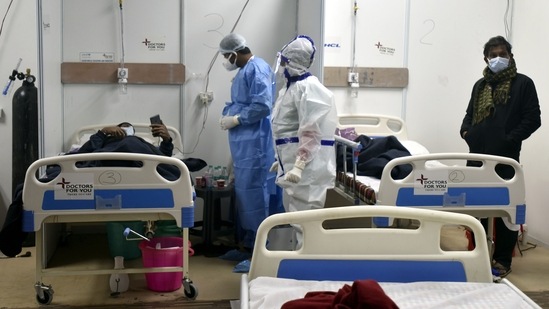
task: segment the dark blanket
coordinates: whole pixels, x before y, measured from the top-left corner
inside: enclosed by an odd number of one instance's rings
[[[22,183],[16,187],[14,197],[12,203],[9,207],[3,227],[0,231],[0,251],[5,255],[9,257],[13,257],[20,253],[22,249],[22,245],[26,238],[28,233],[22,231],[22,225],[23,210],[22,201]]]
[[[100,153],[109,152],[132,153],[136,153],[165,156],[158,148],[139,137],[135,136],[129,136],[124,138],[107,138],[102,146],[97,148],[91,147],[91,141],[89,141],[82,146],[79,150],[73,153],[79,154],[84,153]],[[81,167],[98,167],[102,166],[131,167],[142,167],[142,162],[137,161],[103,160],[101,161],[91,161],[81,162],[76,166]],[[160,164],[158,167],[158,172],[164,177],[169,180],[175,180],[179,178],[180,172],[177,167],[164,164]],[[52,170],[51,172],[56,172]]]
[[[401,144],[395,136],[380,137],[372,138],[365,135],[361,135],[354,140],[363,146],[358,157],[357,174],[360,176],[368,176],[375,177],[380,179],[385,165],[391,160],[400,157],[411,155],[409,151]],[[391,172],[393,179],[401,179],[407,176],[412,170],[411,165],[401,165],[394,168]],[[348,147],[345,156],[347,163],[347,172],[353,172],[353,165],[352,150]],[[338,170],[343,170],[343,147],[338,146],[337,164]]]
[[[280,309],[371,309],[397,309],[399,308],[389,296],[388,297],[379,284],[373,280],[355,280],[352,286],[346,284],[337,292],[326,291],[310,292],[306,294],[304,298],[286,302]]]
[[[91,141],[86,142],[83,146],[74,153],[87,153],[110,152],[137,153],[159,155],[165,155],[158,148],[139,137],[135,136],[129,136],[122,139],[108,137],[101,146],[96,148]],[[96,161],[90,162],[83,162],[79,167],[116,166],[129,166],[138,167],[142,165],[138,162],[124,161],[114,161],[104,161],[100,162]],[[190,172],[196,172],[207,166],[207,164],[204,160],[195,158],[182,159]],[[173,167],[170,167],[166,165],[159,165],[159,173],[166,178],[171,180],[179,178],[179,170]]]

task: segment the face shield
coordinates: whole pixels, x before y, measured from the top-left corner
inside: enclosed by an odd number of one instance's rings
[[[277,97],[279,92],[283,87],[286,83],[286,78],[284,75],[284,69],[281,64],[281,54],[282,53],[278,52],[275,60],[271,68],[272,70],[272,78],[273,98],[276,100]]]
[[[277,73],[278,75],[281,65],[281,53],[279,52],[278,51],[274,62],[271,68],[273,73],[276,75]]]

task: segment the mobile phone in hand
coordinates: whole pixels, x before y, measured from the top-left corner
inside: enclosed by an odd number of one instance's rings
[[[150,120],[151,124],[162,124],[162,120],[161,120],[159,115],[157,115],[159,114],[155,115],[151,117],[150,116]],[[159,134],[155,133],[151,134],[155,137],[159,136]]]
[[[150,118],[150,123],[153,124],[162,124],[162,120],[161,120],[159,115],[158,114],[151,117]]]

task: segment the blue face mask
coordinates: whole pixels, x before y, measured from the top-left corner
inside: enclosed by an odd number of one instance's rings
[[[509,64],[509,59],[500,57],[494,57],[496,58],[489,59],[488,62],[488,66],[493,73],[497,73],[507,68]]]

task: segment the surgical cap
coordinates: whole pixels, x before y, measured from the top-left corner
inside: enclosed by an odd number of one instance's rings
[[[294,67],[309,68],[314,60],[315,49],[313,41],[309,37],[303,36],[299,36],[289,43],[281,50],[281,54],[283,58],[283,60],[287,60],[289,66]]]
[[[238,34],[234,33],[229,33],[231,34],[226,35],[221,41],[219,45],[219,52],[222,54],[226,54],[234,52],[236,52],[245,48],[246,46],[246,41],[244,37]]]

